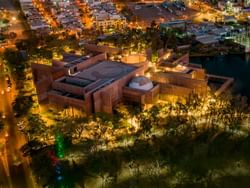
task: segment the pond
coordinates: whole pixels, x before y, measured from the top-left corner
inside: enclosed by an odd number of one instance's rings
[[[236,93],[240,93],[245,96],[247,96],[249,100],[250,98],[250,54],[245,54],[247,55],[229,55],[210,57],[192,57],[190,60],[191,63],[201,64],[206,70],[207,73],[212,74],[226,76],[232,77],[236,80],[235,81],[233,88],[233,92]]]

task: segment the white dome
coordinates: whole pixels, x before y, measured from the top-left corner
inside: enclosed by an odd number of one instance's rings
[[[146,91],[151,89],[153,88],[153,84],[151,80],[149,78],[142,76],[137,76],[139,77],[134,77],[129,84],[130,89],[131,88],[143,90],[147,90]]]

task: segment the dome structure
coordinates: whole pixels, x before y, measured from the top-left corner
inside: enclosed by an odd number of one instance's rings
[[[153,84],[151,80],[148,78],[144,76],[136,76],[138,77],[134,77],[129,84],[129,87],[132,88],[136,89],[143,90],[147,91],[153,88]]]

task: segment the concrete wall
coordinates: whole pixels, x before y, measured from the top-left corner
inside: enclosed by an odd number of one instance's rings
[[[202,69],[202,65],[198,64],[189,63],[187,66],[193,68],[197,68]]]
[[[49,100],[50,103],[54,103],[59,105],[62,106],[76,106],[74,107],[80,108],[84,110],[85,110],[85,101],[83,100],[81,100],[73,98],[60,95],[56,94],[52,92],[48,92],[48,96]]]
[[[158,98],[158,96],[160,89],[160,87],[157,83],[151,90],[147,91],[140,90],[132,88],[126,87],[123,88],[123,98],[125,101],[134,102],[141,104],[150,104],[154,103],[154,100]]]
[[[85,103],[85,111],[87,115],[89,115],[93,113],[94,112],[94,108],[93,104],[92,95],[93,94],[89,93],[84,95]]]
[[[61,67],[52,67],[52,74],[53,80],[55,80],[62,77],[66,75],[67,73],[66,69]]]
[[[51,85],[53,81],[52,71],[52,67],[47,65],[39,64],[32,63],[31,65],[33,77],[33,79],[36,89],[38,96],[38,101],[40,102],[47,99],[47,92],[51,87]]]
[[[148,104],[153,104],[156,99],[157,101],[160,91],[160,85],[158,84],[154,86],[150,91],[151,92],[146,93],[145,98],[145,102]]]
[[[174,64],[181,64],[185,65],[189,63],[189,54],[188,53],[184,55],[179,58],[175,61],[174,60]]]
[[[192,93],[192,89],[184,87],[168,84],[160,84],[160,94],[167,95],[173,95],[182,97],[186,97],[190,94]]]
[[[143,67],[144,70],[147,70],[149,65],[149,61],[148,61],[146,56],[142,54],[134,54],[132,55],[125,56],[120,60],[123,62],[127,64],[128,64],[138,67]]]
[[[112,113],[113,109],[113,107],[117,104],[122,101],[123,97],[123,87],[127,85],[130,80],[137,74],[139,75],[143,73],[144,69],[141,67],[139,68],[138,68],[132,72],[131,72],[122,78],[118,80],[117,80],[109,85],[100,89],[94,93],[93,92],[94,107],[94,111],[97,112],[101,112]]]
[[[89,67],[95,64],[99,61],[102,61],[107,59],[107,57],[106,53],[102,53],[102,54],[97,55],[88,59],[89,60],[86,60],[81,63],[77,64],[77,70],[80,71]]]
[[[38,95],[38,101],[41,102],[47,99],[48,95],[47,96],[47,91],[49,91],[51,87],[51,85],[53,81],[51,77],[47,77],[47,78],[41,80],[35,83],[37,95]]]
[[[123,99],[124,101],[133,102],[140,104],[145,104],[145,98],[146,92],[141,90],[131,88],[127,87],[124,87],[123,90]]]
[[[171,54],[175,53],[171,50],[165,52],[164,53],[162,49],[158,51],[158,55],[159,59],[158,58],[158,63],[161,63],[163,61],[165,54],[169,53],[170,55],[169,60],[165,60],[168,61],[170,62],[168,63],[177,64],[188,65],[189,63],[189,53],[187,53],[181,56],[177,59],[175,60],[171,60]]]
[[[52,66],[55,67],[64,67],[64,63],[61,61],[56,60],[52,60]]]
[[[127,64],[134,64],[143,63],[147,60],[145,55],[141,54],[131,54],[133,55],[123,56],[121,60],[121,61]]]
[[[194,79],[205,80],[206,78],[205,70],[203,69],[195,68],[191,68],[195,70],[192,75]]]
[[[220,87],[215,91],[215,95],[217,96],[226,91],[233,85],[234,81],[234,79],[230,77],[219,76],[217,75],[212,75],[208,74],[208,76],[207,74],[208,80],[215,81],[220,81],[222,83]]]
[[[85,92],[84,88],[76,86],[70,84],[62,83],[58,81],[54,81],[52,84],[52,88],[56,90],[62,91],[78,95],[84,95]]]
[[[207,81],[205,80],[200,80],[184,77],[177,74],[167,73],[157,73],[152,76],[152,80],[156,82],[158,82],[162,84],[167,84],[174,85],[178,86],[192,89],[195,93],[205,94],[207,91]]]

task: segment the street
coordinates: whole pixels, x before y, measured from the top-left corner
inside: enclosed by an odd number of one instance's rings
[[[9,21],[10,21],[9,28],[6,32],[4,32],[5,35],[9,35],[11,33],[16,33],[16,35],[15,39],[11,39],[7,40],[7,42],[0,44],[0,53],[4,51],[7,48],[15,48],[15,42],[18,40],[26,39],[27,37],[25,34],[25,29],[23,21],[20,19],[19,14],[19,10],[16,10],[14,4],[13,6],[12,0],[0,0],[0,8],[4,10],[6,10],[10,13],[11,17]]]
[[[23,157],[19,149],[25,142],[24,136],[17,130],[16,125],[17,123],[14,116],[12,109],[12,103],[14,99],[16,93],[14,89],[15,87],[12,80],[12,86],[11,90],[7,93],[7,83],[5,78],[7,73],[4,72],[4,67],[3,63],[0,67],[0,89],[1,93],[0,97],[0,111],[4,116],[0,117],[4,119],[5,129],[0,137],[1,138],[0,157],[0,187],[9,188],[7,187],[18,188],[33,188],[38,186],[34,186],[34,181],[31,175],[31,171],[29,165],[28,159]]]
[[[15,85],[12,80],[12,88],[8,92],[7,85],[6,75],[11,75],[3,71],[5,68],[2,61],[0,63],[0,108],[1,118],[3,119],[5,128],[2,132],[0,136],[0,188],[33,188],[33,179],[31,176],[31,171],[29,167],[28,159],[22,157],[22,155],[19,149],[25,142],[24,136],[19,133],[16,128],[16,121],[12,109],[12,103],[15,97],[16,93],[15,89]],[[10,21],[11,25],[8,32],[14,32],[18,35],[16,39],[20,39],[24,38],[23,32],[24,28],[21,21],[17,18],[19,13],[15,8],[12,3],[12,1],[6,0],[0,0],[0,7],[9,11],[12,17]]]
[[[19,16],[19,10],[16,10],[12,2],[12,0],[0,0],[0,8],[7,9],[5,10],[9,11],[12,16],[12,20],[11,18],[10,21],[11,24],[8,31],[9,33],[11,32],[15,32],[17,35],[16,39],[24,39],[27,37],[24,34],[25,29],[23,24],[21,20],[20,21],[18,14]]]
[[[11,77],[10,73],[5,72],[6,68],[2,61],[0,64],[0,113],[4,123],[4,130],[0,135],[0,188],[36,188],[40,186],[36,185],[31,171],[28,158],[23,157],[19,149],[26,142],[24,136],[17,129],[17,121],[12,110],[12,103],[15,98],[17,92],[15,90],[15,84]],[[14,5],[11,0],[0,0],[0,8],[1,8],[10,12],[12,18],[10,20],[10,27],[7,33],[13,32],[17,34],[16,39],[24,39],[25,37],[24,33],[25,29],[22,22],[19,18],[19,10],[16,10]],[[8,74],[11,81],[11,90],[7,89],[8,87],[7,76]],[[12,40],[8,42],[11,46],[15,41]]]

